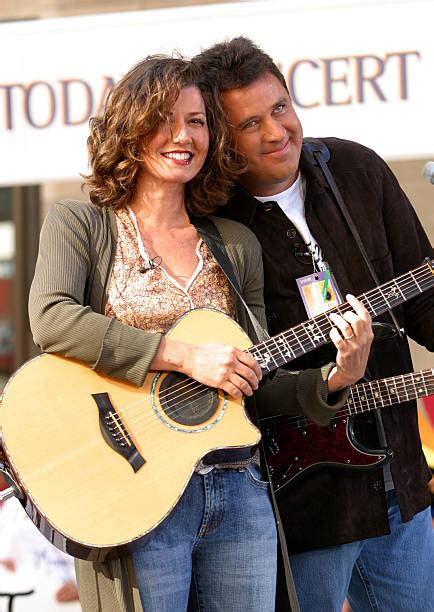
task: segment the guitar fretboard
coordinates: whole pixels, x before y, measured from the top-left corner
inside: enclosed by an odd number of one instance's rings
[[[416,399],[420,397],[426,397],[434,394],[434,368],[425,370],[391,377],[379,380],[375,380],[355,385],[350,388],[350,395],[346,405],[346,413],[351,415],[383,407]]]
[[[270,372],[282,365],[286,364],[302,355],[330,342],[329,333],[334,325],[328,316],[334,312],[341,315],[347,311],[352,310],[351,306],[346,302],[317,316],[250,348],[248,352],[257,360],[263,371]],[[432,265],[429,261],[423,265],[363,294],[358,297],[368,311],[371,317],[375,317],[389,309],[395,307],[434,286],[434,273]]]
[[[362,383],[351,386],[348,400],[342,409],[337,412],[335,416],[340,417],[350,416],[424,397],[434,395],[434,368]],[[293,417],[287,417],[300,431],[314,424],[304,414]]]

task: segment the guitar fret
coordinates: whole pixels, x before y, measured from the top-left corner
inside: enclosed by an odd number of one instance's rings
[[[416,380],[415,376],[411,376],[411,381],[413,385],[414,391],[414,396],[412,396],[417,398],[419,394],[418,393],[417,385],[416,384],[417,380]]]
[[[278,366],[279,364],[280,363],[284,363],[284,355],[279,344],[279,338],[277,337],[273,337],[272,339],[278,351],[280,358],[278,362],[275,358],[275,360]]]
[[[326,342],[328,341],[328,339],[324,334],[321,329],[316,319],[313,319],[313,322],[317,328],[323,340]],[[314,338],[316,338],[319,336],[315,335]]]
[[[377,387],[377,391],[373,391],[373,395],[375,406],[378,407],[378,406],[377,402],[381,402],[381,407],[384,407],[384,400],[381,391],[380,381],[376,380],[378,381],[372,381],[372,385],[376,384],[374,385]]]
[[[354,387],[350,387],[349,392],[349,396],[347,400],[345,405],[348,406],[348,414],[351,414],[352,408],[351,408],[354,403]]]
[[[343,313],[341,310],[341,306],[342,307],[348,306],[348,304],[346,301],[345,303],[336,305],[333,309],[332,311],[337,312],[341,317],[344,313],[345,311],[345,309]]]
[[[404,376],[406,375],[401,375],[402,382],[403,384],[403,389],[405,394],[405,398],[407,402],[408,401],[412,398],[410,398],[407,390],[406,379],[408,378],[412,379],[412,373],[411,375]]]
[[[376,313],[374,308],[370,302],[368,297],[366,293],[364,296],[364,300],[360,300],[362,301],[362,304],[365,301],[368,303],[364,306],[367,306],[367,310],[371,313],[375,315]]]
[[[271,354],[267,351],[262,352],[257,345],[256,347],[250,347],[249,351],[255,358],[262,370],[269,371],[273,369],[269,366],[269,362],[273,359],[272,358]]]
[[[275,336],[270,339],[270,343],[272,341],[274,345],[277,349],[279,353],[280,357],[280,360],[279,360],[274,357],[273,358],[274,361],[277,368],[281,363],[285,363],[284,357],[283,353],[282,353],[279,345],[278,340]]]
[[[400,301],[398,296],[396,292],[399,285],[393,280],[392,282],[385,286],[384,289],[379,288],[379,291],[383,297],[389,309],[393,307],[392,299]],[[387,289],[387,294],[386,292]]]
[[[396,385],[393,379],[390,382],[390,386],[388,381],[388,383],[387,383],[391,398],[391,402],[392,404],[397,403],[400,399],[399,394],[397,390]]]
[[[369,402],[367,398],[365,390],[366,390],[366,386],[362,384],[361,388],[358,393],[359,394],[360,408],[359,412],[361,413],[362,412],[366,410],[369,405]]]
[[[313,332],[315,328],[315,326],[313,322],[306,322],[304,326],[305,328],[305,332],[313,347],[316,348],[317,344],[314,341],[315,335],[313,338]]]
[[[420,397],[426,397],[434,394],[434,378],[430,378],[434,376],[434,367],[433,369],[421,371],[416,373],[411,373],[401,376],[403,380],[411,381],[413,390],[410,390],[410,395],[406,390],[406,401]],[[403,387],[408,389],[408,384]]]
[[[420,292],[422,292],[422,290],[413,273],[414,272],[410,272],[410,274],[414,281],[418,287]]]
[[[386,397],[387,405],[392,405],[393,403],[391,395],[390,395],[388,383],[387,379],[386,378],[383,382],[384,388],[387,394],[387,399]]]
[[[282,355],[286,357],[290,360],[292,360],[296,356],[294,351],[291,346],[286,340],[283,334],[280,334],[278,337],[277,342],[281,344],[284,348],[284,352],[281,351]],[[287,360],[285,358],[284,364]]]
[[[421,381],[422,381],[423,389],[422,388],[418,388],[418,395],[416,396],[423,395],[428,395],[428,392],[425,383],[424,377],[422,376],[418,376],[416,379],[416,383],[418,383]]]
[[[431,372],[426,372],[426,381],[428,381],[428,376],[430,376],[432,377],[430,381],[429,390],[429,395],[434,394],[434,368],[429,371]]]
[[[324,342],[329,342],[328,334],[332,328],[333,324],[327,315],[323,313],[323,314],[319,315],[310,321],[314,322],[320,331],[323,338]]]
[[[304,354],[305,353],[307,352],[305,348],[299,338],[297,334],[296,334],[294,329],[291,329],[287,331],[289,331],[291,332],[300,346]]]
[[[400,287],[398,283],[395,283],[395,284],[399,291],[404,301],[406,298],[405,294],[403,292]]]
[[[354,386],[351,390],[352,400],[350,400],[346,403],[349,405],[348,411],[350,415],[354,413],[355,415],[357,412],[356,400],[359,401],[358,392],[357,386]]]

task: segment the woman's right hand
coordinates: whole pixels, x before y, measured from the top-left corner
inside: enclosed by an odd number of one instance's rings
[[[200,346],[189,345],[185,362],[185,369],[184,373],[204,384],[224,390],[233,397],[239,398],[243,395],[251,396],[258,387],[262,376],[261,370],[256,360],[249,354],[234,347],[220,344],[207,344]]]
[[[240,398],[244,395],[251,396],[258,387],[262,376],[262,371],[256,360],[248,353],[231,346],[215,343],[198,346],[180,342],[164,337],[161,342],[157,354],[152,363],[152,369],[161,370],[172,370],[181,372],[208,386],[221,389],[236,398]]]

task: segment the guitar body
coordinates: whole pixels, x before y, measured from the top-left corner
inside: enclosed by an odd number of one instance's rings
[[[168,515],[182,495],[199,460],[214,449],[249,447],[259,442],[260,434],[247,417],[243,403],[175,373],[149,373],[143,387],[139,388],[97,373],[82,363],[54,355],[45,354],[27,363],[11,378],[4,392],[0,414],[3,444],[11,468],[25,494],[27,512],[44,534],[60,548],[83,559],[103,559],[113,548],[129,543],[152,530]],[[169,332],[170,337],[198,345],[213,342],[225,343],[243,349],[251,347],[251,341],[237,323],[222,313],[208,309],[196,309],[184,315]]]
[[[315,470],[330,467],[360,469],[365,469],[378,467],[391,459],[391,451],[387,449],[372,450],[364,447],[356,440],[353,430],[353,417],[343,416],[336,416],[328,427],[320,426],[303,417],[294,418],[286,417],[265,419],[261,424],[265,451],[270,470],[271,478],[275,491],[279,491]]]

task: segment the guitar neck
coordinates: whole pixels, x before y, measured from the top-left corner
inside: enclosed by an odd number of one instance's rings
[[[346,408],[345,412],[349,414],[356,414],[416,399],[420,397],[425,397],[434,394],[434,368],[425,370],[391,377],[358,384],[351,387],[349,398],[346,404]]]
[[[338,306],[252,347],[248,350],[258,362],[264,372],[270,372],[319,347],[330,342],[329,333],[333,325],[328,315],[334,312],[340,315],[353,308],[346,302]],[[434,286],[434,273],[431,264],[428,260],[425,264],[365,293],[358,297],[368,311],[371,317],[375,317],[389,309],[395,307]]]

